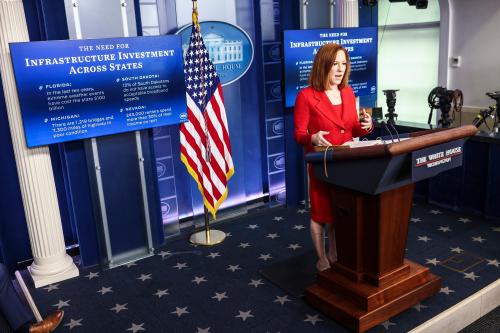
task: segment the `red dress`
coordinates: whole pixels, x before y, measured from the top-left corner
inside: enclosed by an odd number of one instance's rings
[[[306,153],[313,151],[313,146],[311,140],[312,135],[320,131],[329,131],[330,133],[324,137],[333,145],[340,145],[350,140],[354,137],[364,136],[370,132],[361,128],[356,109],[356,102],[354,94],[351,88],[348,86],[340,90],[341,94],[342,104],[337,106],[333,105],[324,91],[318,91],[309,86],[301,91],[297,94],[294,110],[294,120],[295,128],[294,135],[297,142],[305,147]],[[333,222],[332,206],[328,186],[326,183],[316,180],[312,172],[312,168],[309,167],[310,186],[309,186],[311,209],[311,218],[316,222],[324,224]]]

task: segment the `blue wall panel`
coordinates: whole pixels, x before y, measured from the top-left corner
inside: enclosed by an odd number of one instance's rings
[[[378,26],[378,4],[372,7],[363,5],[363,0],[358,0],[359,8],[358,12],[359,18],[359,27],[367,27]],[[360,96],[359,103],[360,107],[375,107],[377,102],[377,96],[375,93],[374,95]]]
[[[255,5],[258,9],[259,25],[261,38],[259,48],[263,66],[262,71],[263,75],[261,80],[264,84],[261,89],[263,102],[262,105],[264,111],[265,129],[263,136],[265,143],[263,150],[263,155],[267,156],[267,162],[264,169],[267,174],[266,190],[269,192],[269,200],[271,205],[282,205],[286,203],[287,195],[288,191],[286,179],[287,159],[285,143],[286,128],[283,117],[284,117],[281,92],[282,91],[281,82],[282,78],[281,49],[281,14],[280,1],[255,1]]]
[[[294,131],[293,109],[289,108],[284,110],[283,114],[285,127],[285,143],[286,165],[286,177],[287,195],[286,202],[290,205],[294,205],[305,199],[306,195],[306,175],[303,148],[296,143],[293,135]],[[295,29],[300,29],[300,1],[295,0],[288,2],[280,1],[281,21],[280,19],[282,30]]]
[[[162,227],[164,228],[166,237],[173,235],[178,234],[179,230],[179,213],[177,197],[176,184],[183,184],[178,177],[180,176],[176,174],[176,162],[179,158],[178,154],[173,155],[173,141],[178,142],[178,137],[179,125],[172,125],[153,129],[154,145],[154,152],[156,164],[157,178],[158,187],[161,210]]]
[[[88,163],[83,141],[72,141],[60,145],[64,155],[65,163],[64,175],[66,184],[68,188],[66,193],[69,197],[68,202],[71,207],[71,224],[76,227],[80,249],[80,254],[82,265],[91,265],[99,262],[100,254],[100,250],[98,240],[96,223],[97,219],[93,207],[91,192],[91,185],[88,174],[87,163]]]
[[[260,82],[262,82],[262,57],[260,53],[260,28],[259,23],[260,18],[257,12],[259,8],[253,0],[238,1],[235,1],[236,7],[236,14],[237,24],[247,32],[251,38],[254,48],[254,57],[252,65],[247,73],[240,79],[242,96],[242,106],[245,106],[241,109],[242,117],[243,138],[246,149],[244,164],[246,181],[245,182],[245,189],[247,200],[258,198],[262,198],[266,181],[265,174],[263,170],[262,157],[264,153],[262,149],[264,140],[262,135],[265,131],[265,126],[262,105],[262,92],[260,89]]]
[[[111,246],[113,253],[120,253],[139,247],[146,242],[145,230],[143,226],[144,216],[142,209],[142,201],[140,180],[138,177],[138,161],[137,153],[135,149],[135,132],[129,132],[118,135],[108,136],[99,138],[99,155],[101,168],[100,172],[102,177],[105,203],[107,208],[107,212],[108,226],[110,230]],[[143,223],[136,223],[139,221]]]

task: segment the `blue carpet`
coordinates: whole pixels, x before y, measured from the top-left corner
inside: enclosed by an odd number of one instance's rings
[[[154,256],[123,267],[102,271],[97,267],[81,269],[81,277],[31,291],[41,310],[46,313],[57,308],[65,309],[66,315],[58,332],[287,332],[349,332],[345,328],[309,306],[303,300],[289,295],[259,275],[259,270],[296,256],[305,255],[312,250],[308,229],[309,215],[307,210],[299,208],[278,208],[244,216],[233,222],[220,225],[217,229],[225,231],[229,237],[221,244],[210,248],[190,245],[186,238],[171,241]],[[440,293],[374,328],[369,332],[406,332],[467,297],[500,277],[500,223],[482,220],[478,217],[461,215],[418,202],[413,208],[407,246],[407,258],[432,268],[434,273],[442,277],[442,289]]]

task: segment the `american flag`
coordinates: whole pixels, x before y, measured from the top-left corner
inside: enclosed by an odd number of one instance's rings
[[[189,46],[185,55],[184,73],[185,77],[188,118],[188,122],[182,123],[180,129],[181,159],[196,182],[203,198],[205,206],[215,219],[217,209],[226,198],[228,193],[227,182],[234,172],[225,108],[221,84],[202,39],[199,25],[195,23],[192,28]]]

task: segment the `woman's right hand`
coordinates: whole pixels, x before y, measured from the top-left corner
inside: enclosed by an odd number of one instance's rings
[[[316,146],[330,146],[332,145],[329,141],[324,138],[324,136],[329,134],[329,132],[327,131],[318,131],[318,132],[312,135],[311,138],[312,144]]]

